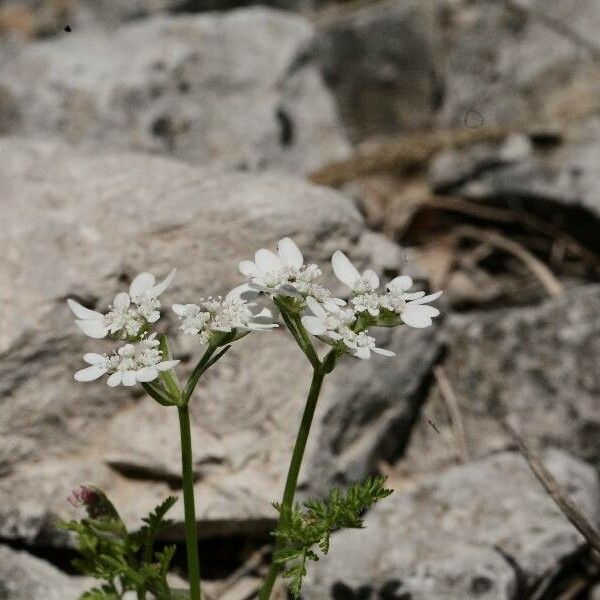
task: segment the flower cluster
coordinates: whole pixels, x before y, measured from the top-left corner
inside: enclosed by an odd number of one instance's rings
[[[176,271],[175,269],[159,284],[151,273],[142,273],[133,280],[128,293],[122,292],[116,295],[106,314],[91,310],[71,299],[66,301],[77,318],[76,323],[85,334],[93,338],[104,338],[109,336],[126,342],[109,354],[88,353],[82,358],[89,366],[76,372],[74,376],[77,381],[90,382],[108,374],[107,384],[112,387],[120,385],[129,386],[152,381],[158,378],[161,372],[171,370],[179,361],[164,356],[156,333],[150,330],[160,317],[160,296],[170,284]],[[247,294],[255,298],[257,293],[245,285],[233,289],[225,298],[202,298],[198,304],[175,304],[171,307],[181,320],[181,330],[185,333],[199,336],[201,343],[218,343],[217,335],[235,331],[236,339],[252,331],[277,327],[271,312],[257,304],[248,301]]]
[[[248,291],[248,286],[242,285],[231,291],[225,298],[219,297],[200,298],[199,304],[174,304],[172,308],[181,321],[180,330],[189,335],[198,335],[202,344],[210,344],[220,333],[229,333],[235,330],[240,337],[251,331],[271,329],[278,326],[271,312],[258,304],[247,301],[245,297]],[[256,295],[251,293],[251,297]]]
[[[160,317],[160,305],[159,297],[169,286],[176,272],[174,269],[164,280],[157,284],[154,275],[146,273],[139,274],[131,283],[129,293],[123,292],[116,294],[107,314],[91,310],[71,299],[67,301],[70,308],[77,318],[76,323],[85,334],[93,338],[104,338],[109,336],[128,342],[115,349],[111,354],[86,353],[83,358],[89,366],[76,372],[74,378],[81,382],[93,381],[108,374],[107,384],[112,387],[120,385],[133,386],[138,383],[154,381],[160,372],[172,369],[179,361],[165,359],[155,332],[151,333],[150,328]]]
[[[140,274],[131,283],[129,293],[124,292],[118,293],[115,297],[107,315],[86,308],[72,299],[67,301],[72,311],[77,318],[76,323],[85,334],[93,338],[105,338],[108,334],[127,340],[138,338],[149,326],[160,318],[160,306],[159,296],[167,289],[176,273],[176,268],[158,285],[153,274],[147,273]]]
[[[277,295],[281,296],[304,297],[311,296],[316,298],[320,301],[324,301],[330,297],[329,291],[316,282],[322,275],[321,269],[315,264],[304,265],[303,255],[291,238],[283,238],[278,243],[278,250],[277,255],[267,249],[261,249],[256,252],[254,261],[242,261],[239,266],[240,272],[249,279],[249,287],[258,292],[263,292],[272,296]]]
[[[308,332],[342,352],[348,352],[362,359],[369,359],[372,352],[380,355],[393,356],[393,352],[376,346],[376,339],[368,333],[371,326],[394,326],[403,323],[412,327],[421,328],[432,325],[432,319],[440,314],[439,310],[427,304],[440,296],[441,292],[429,295],[424,292],[408,292],[413,285],[412,278],[405,276],[398,276],[387,284],[386,292],[381,295],[378,291],[380,284],[378,275],[372,270],[359,271],[341,251],[336,251],[332,258],[332,267],[337,278],[350,289],[349,301],[337,298],[318,282],[322,270],[316,265],[305,265],[302,253],[291,239],[285,238],[279,241],[277,255],[264,248],[256,252],[254,262],[244,261],[239,264],[240,271],[249,278],[248,286],[257,292],[263,292],[276,299],[284,300],[288,295],[297,300],[296,307],[302,312],[301,323]]]

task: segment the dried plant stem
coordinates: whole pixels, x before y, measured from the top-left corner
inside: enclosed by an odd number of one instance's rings
[[[504,428],[516,443],[521,453],[527,461],[532,471],[541,483],[554,502],[567,518],[581,534],[594,550],[600,553],[600,532],[596,530],[579,509],[565,494],[556,480],[553,476],[546,468],[538,457],[525,441],[509,423],[505,417],[501,422]]]
[[[506,237],[495,231],[485,230],[479,229],[475,227],[465,225],[455,229],[454,234],[460,237],[469,238],[488,243],[493,246],[513,255],[523,262],[539,280],[551,296],[558,296],[564,293],[564,287],[544,263],[539,260],[525,248],[520,244]]]
[[[458,400],[450,382],[442,366],[438,366],[434,368],[434,375],[440,392],[448,410],[452,425],[455,439],[457,444],[462,462],[468,462],[470,455],[466,432],[460,409]]]

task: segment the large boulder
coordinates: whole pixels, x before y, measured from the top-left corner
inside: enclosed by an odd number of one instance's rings
[[[558,509],[518,454],[501,453],[480,461],[452,468],[409,481],[399,481],[400,489],[390,497],[380,502],[365,518],[365,530],[347,530],[333,536],[330,556],[309,567],[309,578],[304,588],[305,598],[329,598],[336,600],[391,598],[410,598],[414,600],[516,600],[527,586],[538,576],[583,545],[584,540]],[[597,522],[600,515],[598,478],[591,467],[560,451],[550,451],[544,456],[547,465],[592,522]]]
[[[367,232],[352,202],[336,192],[319,188],[292,177],[274,174],[208,174],[168,159],[129,154],[99,154],[72,150],[59,144],[12,139],[1,142],[0,189],[5,209],[0,234],[6,252],[0,267],[2,317],[0,375],[0,471],[0,537],[63,543],[52,529],[53,515],[68,516],[65,495],[77,483],[91,483],[106,489],[132,525],[161,498],[180,487],[177,413],[141,396],[141,390],[109,389],[102,381],[87,385],[75,383],[71,374],[82,365],[81,354],[103,345],[78,333],[64,299],[73,296],[101,310],[136,273],[146,269],[163,275],[176,265],[180,271],[164,298],[167,307],[171,302],[192,302],[205,295],[222,293],[241,281],[236,264],[284,235],[292,235],[309,259],[326,265],[334,249],[339,247],[364,264],[377,262],[391,272],[402,264],[395,245],[388,243],[388,265],[383,264],[384,241]],[[277,331],[250,336],[238,343],[205,378],[192,405],[200,530],[205,535],[270,528],[276,514],[269,503],[279,497],[309,382],[308,364],[283,328]],[[314,431],[326,426],[323,464],[307,460],[304,479],[331,483],[340,473],[331,455],[342,454],[354,480],[373,470],[378,452],[390,454],[401,447],[419,403],[423,381],[439,347],[430,332],[401,329],[381,341],[398,352],[398,359],[360,363],[348,357],[326,382]],[[177,354],[188,370],[199,349],[190,338],[176,337]],[[166,310],[165,323],[175,335],[178,327]],[[182,506],[176,505],[173,516],[181,518]],[[376,261],[369,254],[369,248],[377,249]]]
[[[66,575],[50,564],[22,551],[16,551],[6,546],[0,546],[0,600],[68,600],[76,600],[85,591],[93,587],[93,581],[83,577],[73,577]]]
[[[260,8],[217,14],[158,17],[107,31],[75,31],[63,37],[24,46],[0,66],[0,133],[63,137],[72,143],[96,143],[170,154],[201,165],[216,164],[240,168],[275,167],[297,172],[309,171],[330,160],[344,157],[350,149],[338,122],[334,103],[313,64],[296,60],[303,47],[311,41],[314,32],[309,23],[296,15]]]

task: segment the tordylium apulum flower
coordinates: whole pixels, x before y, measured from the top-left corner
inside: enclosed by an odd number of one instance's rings
[[[67,301],[70,308],[77,318],[76,323],[85,334],[93,338],[103,338],[110,334],[123,339],[137,338],[151,324],[156,322],[160,317],[160,302],[158,298],[168,287],[176,273],[174,268],[163,281],[157,284],[154,275],[147,273],[140,274],[131,283],[129,293],[121,292],[115,296],[107,314],[103,314],[86,308],[72,299]]]
[[[229,333],[235,330],[240,337],[251,331],[257,331],[271,329],[278,326],[270,310],[255,303],[247,301],[245,297],[249,292],[250,297],[257,296],[245,285],[234,288],[225,298],[219,297],[200,298],[199,304],[175,304],[171,307],[181,322],[180,329],[186,334],[199,336],[200,342],[207,345],[217,336],[222,333]]]
[[[332,258],[332,267],[337,278],[350,289],[349,301],[335,297],[320,283],[321,269],[315,265],[305,265],[302,253],[291,239],[285,238],[278,242],[278,254],[262,248],[256,252],[254,261],[242,261],[238,268],[248,278],[248,286],[258,293],[262,292],[301,315],[301,323],[308,332],[337,349],[340,353],[347,352],[359,358],[367,359],[371,357],[371,353],[392,356],[393,352],[376,346],[375,338],[368,332],[371,326],[389,327],[404,324],[417,328],[432,326],[432,319],[440,314],[438,309],[427,304],[440,297],[442,292],[426,295],[424,291],[408,292],[413,286],[413,280],[407,276],[398,276],[387,284],[385,293],[378,293],[380,283],[378,275],[372,270],[359,271],[341,251],[336,251]]]
[[[108,375],[107,384],[112,387],[120,385],[129,386],[153,381],[159,377],[160,372],[172,369],[179,361],[165,357],[156,333],[151,330],[160,317],[160,302],[158,298],[168,287],[176,272],[175,268],[162,282],[156,284],[156,279],[151,273],[142,273],[133,280],[128,293],[121,292],[116,295],[106,314],[91,310],[71,299],[67,301],[70,308],[77,318],[76,323],[84,333],[93,338],[104,338],[108,336],[127,342],[108,354],[86,353],[83,358],[89,366],[76,372],[74,376],[77,381],[86,382]],[[201,343],[219,345],[220,338],[235,331],[234,337],[228,336],[227,343],[242,337],[252,331],[271,329],[277,326],[272,312],[256,303],[247,301],[246,295],[256,298],[258,293],[245,284],[234,289],[224,297],[210,297],[201,299],[198,304],[175,304],[171,307],[181,320],[181,330],[187,334],[197,335]]]

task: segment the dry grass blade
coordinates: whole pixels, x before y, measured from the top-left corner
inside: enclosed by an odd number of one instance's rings
[[[455,235],[461,237],[468,238],[487,243],[506,252],[513,255],[523,262],[539,280],[551,296],[558,296],[564,293],[564,288],[547,266],[538,259],[519,243],[509,239],[496,231],[485,230],[470,226],[460,226],[454,230]]]
[[[309,179],[317,184],[337,187],[361,177],[382,173],[393,173],[397,174],[425,166],[433,155],[441,149],[452,147],[459,148],[478,142],[498,142],[516,130],[515,126],[482,128],[477,130],[456,130],[444,132],[429,133],[410,136],[401,141],[383,142],[372,148],[359,151],[348,159],[329,164],[310,174]]]
[[[442,366],[438,366],[434,368],[434,375],[442,397],[446,405],[451,421],[454,435],[462,462],[468,462],[470,455],[466,432],[460,409],[458,400],[450,382]]]
[[[544,487],[557,506],[596,552],[600,552],[600,534],[581,512],[577,506],[567,497],[556,480],[543,464],[539,458],[510,424],[506,418],[501,420],[504,428],[516,443],[521,453],[527,461],[532,471]]]

